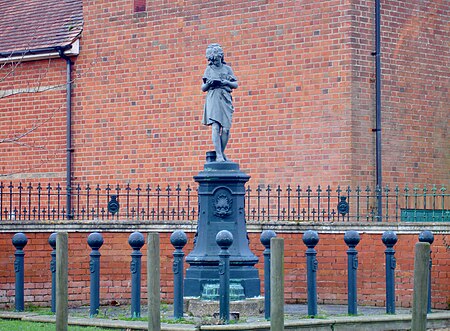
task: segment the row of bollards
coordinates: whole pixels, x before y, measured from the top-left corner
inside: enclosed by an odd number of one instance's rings
[[[280,309],[277,299],[272,297],[273,293],[280,294],[279,278],[283,276],[278,274],[283,265],[278,256],[274,262],[272,255],[271,243],[276,237],[275,231],[267,230],[262,232],[260,240],[265,248],[263,253],[264,259],[265,318],[273,320],[272,312]],[[217,234],[216,241],[220,248],[219,259],[219,278],[220,284],[219,291],[220,319],[225,323],[229,323],[229,255],[228,248],[233,244],[233,235],[227,231],[221,231]],[[128,242],[132,248],[130,269],[131,275],[131,318],[140,317],[141,285],[141,249],[145,243],[144,236],[140,232],[135,232],[130,235]],[[317,316],[317,292],[316,275],[318,268],[317,254],[315,247],[319,241],[318,232],[309,230],[304,233],[303,241],[306,246],[308,315]],[[187,235],[179,229],[171,235],[171,242],[175,249],[173,266],[174,278],[174,319],[183,318],[183,248],[187,242]],[[103,236],[99,233],[93,233],[88,236],[88,244],[92,250],[90,254],[90,317],[97,315],[100,303],[100,249],[103,243]],[[361,239],[357,231],[347,231],[344,235],[344,240],[348,247],[348,314],[357,315],[357,278],[358,260],[356,247]],[[386,247],[385,253],[386,261],[386,313],[395,315],[395,270],[396,266],[394,245],[397,241],[397,235],[392,231],[385,231],[382,236],[382,241]],[[149,324],[155,322],[151,330],[157,330],[159,314],[159,279],[153,276],[153,272],[159,273],[159,234],[149,234],[149,241],[152,245],[149,249],[149,263],[153,266],[148,278],[149,292],[149,315],[151,305],[156,312],[149,320]],[[67,238],[62,237],[61,245],[65,245],[66,256],[58,252],[58,239],[60,234],[52,233],[47,241],[52,248],[50,268],[52,273],[52,312],[58,312],[58,300],[67,301],[67,297],[57,295],[59,283],[58,278],[67,281],[67,266],[65,270],[58,269],[58,255],[62,263],[67,263]],[[16,277],[15,307],[17,311],[24,311],[24,249],[28,241],[24,233],[16,233],[11,241],[16,248],[14,265]],[[423,231],[419,236],[419,241],[431,245],[435,239],[430,231]],[[431,282],[427,284],[427,311],[431,312]],[[431,273],[431,250],[429,254],[428,277]],[[278,284],[275,288],[270,284],[274,281]],[[151,288],[156,288],[155,293],[151,294]],[[64,320],[64,312],[59,312]],[[281,254],[278,250],[275,254]]]
[[[304,233],[303,238],[304,244],[308,247],[306,252],[307,262],[307,287],[308,315],[313,316],[317,315],[317,300],[316,273],[318,266],[318,262],[316,258],[317,253],[314,248],[320,240],[317,232],[309,230]],[[351,230],[344,233],[344,240],[348,247],[347,253],[348,259],[348,267],[347,271],[348,279],[348,315],[357,315],[357,282],[358,254],[356,247],[360,241],[359,232]],[[385,253],[386,265],[386,314],[395,314],[395,271],[396,265],[394,245],[397,243],[397,235],[392,231],[385,231],[382,236],[382,241],[386,247]],[[434,240],[433,234],[429,231],[423,231],[419,236],[419,241],[432,244]],[[427,311],[431,313],[431,281],[428,284],[428,298]],[[431,276],[431,252],[430,250],[429,275],[429,279]]]
[[[140,317],[141,285],[141,260],[142,254],[140,251],[145,242],[144,237],[140,232],[133,232],[129,238],[129,243],[133,250],[131,254],[132,261],[130,266],[132,291],[131,289],[131,318]],[[94,232],[88,236],[87,242],[91,249],[89,266],[90,276],[90,316],[92,317],[98,314],[100,305],[100,260],[101,254],[99,250],[103,244],[103,238],[100,233]],[[15,307],[16,311],[24,311],[24,256],[25,254],[23,250],[28,241],[26,235],[22,233],[17,233],[12,237],[12,242],[16,249],[14,266],[15,270]],[[57,233],[53,233],[49,236],[48,243],[52,248],[50,264],[51,277],[52,281],[51,292],[51,311],[55,313],[57,305],[57,276],[58,272],[57,265]]]

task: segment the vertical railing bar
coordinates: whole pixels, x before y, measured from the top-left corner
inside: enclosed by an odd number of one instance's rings
[[[428,190],[426,186],[427,185],[424,185],[423,192],[423,201],[424,201],[423,205],[423,209],[425,210],[427,209],[426,207],[427,203],[426,205],[427,192]]]
[[[13,215],[12,217],[13,209],[13,189],[14,187],[11,180],[9,187],[8,185],[8,187],[10,190],[9,198],[10,202],[9,215],[9,217],[12,221]],[[8,216],[6,214],[5,216],[5,220],[8,220]]]
[[[158,184],[156,189],[157,201],[157,206],[156,215],[159,220],[160,206],[160,193],[161,189],[159,184]]]
[[[385,193],[386,207],[385,205],[386,212],[385,216],[386,222],[389,222],[389,194],[390,190],[387,184],[386,185],[385,189]]]
[[[342,191],[340,187],[340,186],[339,184],[336,191],[337,193],[337,200],[339,204],[340,201],[340,194]],[[340,217],[340,213],[338,210],[337,215],[337,221],[339,222]]]
[[[436,201],[436,193],[437,189],[435,184],[433,184],[432,191],[432,218],[433,222],[435,221],[435,217]]]
[[[81,188],[80,184],[78,184],[76,189],[77,191],[77,219],[81,218],[80,217],[80,192]],[[67,212],[70,213],[70,212],[71,211]]]
[[[365,193],[366,191],[366,220],[368,223],[369,219],[370,202],[370,188],[368,184],[366,187]]]
[[[442,207],[441,205],[442,209],[442,213],[441,215],[442,221],[444,221],[444,217],[445,203],[444,199],[445,195],[444,192],[445,194],[446,189],[444,185],[442,185],[440,191],[441,189],[442,195]]]
[[[116,189],[115,189],[116,191],[117,197],[117,201],[120,205],[120,193],[121,189],[120,184],[117,184]],[[116,218],[116,219],[120,219],[119,218],[120,211],[115,214]],[[113,217],[114,219],[114,216]]]
[[[101,192],[100,184],[97,184],[96,189],[96,218],[99,219],[100,219],[100,190]]]
[[[187,220],[189,220],[190,210],[190,193],[192,189],[191,190],[190,185],[188,185],[186,190],[187,192],[188,199],[187,204]],[[192,220],[194,220],[195,215],[192,215]]]
[[[320,221],[320,212],[321,206],[320,202],[321,198],[320,193],[321,195],[322,190],[320,185],[318,185],[317,194],[317,200],[318,206],[317,204],[318,208],[317,213],[318,217],[318,221]],[[322,221],[324,221],[323,218]]]
[[[434,223],[435,219],[435,203],[436,191],[436,187],[434,183],[433,186],[431,190],[432,192],[431,197],[432,213],[432,220]]]
[[[150,193],[151,189],[150,184],[147,184],[146,190],[147,194],[146,196],[147,198],[147,220],[151,219],[150,218]]]
[[[167,220],[169,220],[170,210],[170,192],[172,191],[170,187],[170,185],[168,185],[166,189],[167,193]]]
[[[396,222],[398,222],[398,218],[399,202],[399,189],[398,185],[396,185],[395,192],[395,218]]]
[[[257,190],[257,209],[258,213],[257,216],[257,220],[260,221],[261,219],[260,220],[261,210],[260,206],[261,200],[261,189],[260,185],[258,185]]]
[[[287,202],[288,214],[287,216],[289,221],[291,218],[290,208],[291,204],[291,190],[292,190],[290,186],[290,184],[288,184],[287,189]]]
[[[31,218],[31,192],[33,187],[32,186],[31,182],[30,181],[28,188],[27,186],[28,192],[28,213],[30,220]]]
[[[106,192],[107,200],[107,204],[110,200],[110,191],[111,189],[110,184],[107,184],[106,188],[105,189],[107,193]],[[106,210],[106,219],[109,219],[110,214],[108,210]]]
[[[350,186],[348,186],[346,192],[347,190],[347,201],[349,205],[350,203],[350,199],[351,193],[352,191]],[[347,214],[347,222],[350,222],[350,208],[349,211]],[[346,216],[343,216],[343,222],[345,217]]]
[[[60,205],[60,195],[61,187],[59,183],[57,185],[56,191],[57,189],[57,214],[58,220],[61,216]]]
[[[251,199],[250,201],[251,195],[251,189],[249,185],[248,185],[246,190],[247,198],[247,213],[246,217],[249,218],[250,218],[250,205]]]
[[[129,218],[130,209],[130,189],[131,191],[130,183],[127,183],[126,188],[125,186],[126,194],[126,215],[127,221],[130,217]]]
[[[296,188],[297,196],[297,220],[300,221],[301,213],[300,204],[301,206],[301,186],[299,185],[297,185],[297,190]]]
[[[281,188],[279,184],[276,190],[277,192],[277,221],[280,221],[281,219],[281,213],[280,215],[281,209]]]
[[[269,184],[266,190],[267,192],[267,198],[268,202],[267,209],[267,220],[270,220],[270,195],[271,189]]]
[[[38,183],[37,192],[38,190],[38,220],[40,220],[41,212],[41,192],[42,188],[40,183]]]
[[[50,182],[47,187],[47,203],[48,215],[47,219],[50,220],[50,209],[51,211],[50,207],[51,193],[52,188],[50,184]]]
[[[0,221],[3,220],[2,209],[3,211],[3,189],[4,187],[3,182],[0,182]]]
[[[87,218],[89,221],[90,213],[90,191],[91,189],[89,183],[87,183],[86,188],[86,206]]]
[[[414,194],[414,216],[413,218],[415,222],[417,219],[417,208],[418,196],[417,191],[418,193],[418,189],[416,186],[413,188]]]
[[[359,185],[357,185],[356,192],[356,201],[357,199],[356,205],[357,203],[356,210],[356,221],[359,222],[360,218],[360,196],[361,190]]]
[[[408,203],[409,191],[409,190],[407,183],[404,189],[405,205],[405,209],[408,209],[409,205]]]
[[[307,219],[309,222],[310,218],[310,214],[311,202],[311,189],[309,184],[306,191],[307,193]]]
[[[180,190],[181,192],[180,184],[177,184],[176,190],[177,194],[177,220],[180,220]]]
[[[426,185],[424,185],[423,192],[423,211],[424,209],[423,216],[425,222],[426,220],[426,203],[427,193],[428,189],[427,189]]]
[[[375,188],[376,196],[375,196],[377,203],[377,216],[375,216],[375,217],[379,223],[380,222],[383,220],[378,218],[382,218],[382,214],[381,213],[378,209],[379,207],[381,208],[382,189],[383,188],[379,185],[376,185],[376,190]],[[379,202],[380,200],[380,204]]]
[[[138,184],[136,189],[137,193],[137,211],[136,209],[137,220],[141,219],[140,218],[140,193],[141,191],[140,184]]]
[[[331,204],[331,187],[329,184],[327,187],[326,193],[327,191],[327,212],[328,216],[327,217],[329,222],[330,218],[331,213],[330,215],[331,210],[330,212]]]
[[[18,212],[19,220],[23,219],[22,218],[22,193],[23,187],[21,182],[20,182],[18,187],[19,193],[19,214]]]

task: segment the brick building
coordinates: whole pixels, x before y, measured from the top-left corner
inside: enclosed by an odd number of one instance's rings
[[[212,149],[210,129],[200,125],[205,95],[201,91],[201,78],[206,66],[205,51],[208,44],[218,42],[224,47],[225,57],[239,80],[239,88],[233,92],[235,113],[227,154],[251,176],[250,184],[355,185],[375,185],[376,178],[376,93],[374,1],[276,1],[260,0],[238,1],[148,1],[134,0],[53,2],[28,0],[21,8],[16,2],[0,0],[0,168],[0,181],[44,183],[98,184],[193,183],[192,177],[202,169],[206,151]],[[448,184],[450,178],[449,99],[449,4],[445,1],[383,1],[381,8],[381,152],[383,185],[401,185]],[[449,299],[448,227],[442,226],[436,240],[435,260],[441,265],[435,270],[440,299],[437,305],[442,308]],[[403,245],[405,249],[401,304],[410,305],[411,245],[416,228],[404,234]],[[345,275],[334,275],[331,257],[323,269],[322,302],[341,302],[345,296],[342,292],[331,298],[327,289],[342,285]],[[303,251],[291,259],[291,285],[286,286],[293,302],[303,300],[304,279],[296,275]],[[327,232],[322,243],[329,257],[336,250],[337,234]],[[379,257],[374,248],[380,246],[380,241],[367,234],[367,255],[371,261]],[[376,290],[366,290],[365,303],[381,304],[383,295],[372,296]],[[292,252],[300,251],[297,234],[285,234]],[[70,142],[67,125],[68,115],[66,83],[72,82],[70,93]],[[36,229],[31,237],[44,246],[46,236]],[[112,281],[110,295],[128,284]],[[9,237],[5,236],[0,242],[12,257]],[[87,277],[75,275],[78,288],[85,285]],[[366,274],[381,278],[368,262]],[[82,240],[78,233],[71,244],[79,246]],[[121,253],[115,240],[111,247],[124,256],[126,249]],[[257,236],[252,234],[253,249],[257,249]],[[67,56],[72,61],[69,80]],[[83,292],[79,300],[84,301],[88,294]],[[165,255],[169,262],[170,248]],[[11,279],[12,272],[3,276]]]
[[[3,15],[0,46],[3,64],[10,52],[68,45],[79,42],[79,56],[73,56],[72,79],[72,177],[74,182],[162,183],[187,182],[202,168],[205,152],[212,149],[209,128],[200,125],[204,96],[200,89],[202,75],[206,66],[205,49],[211,42],[219,42],[241,85],[234,93],[235,114],[228,154],[259,184],[298,182],[314,185],[332,183],[375,184],[375,85],[374,2],[368,1],[313,3],[294,1],[198,2],[90,1],[73,1],[55,8],[52,2],[40,1],[38,18],[26,14],[34,1],[29,1],[30,7],[19,8],[9,1],[2,5]],[[448,23],[448,5],[444,2],[393,2],[383,3],[381,10],[382,109],[381,114],[383,183],[445,183],[449,180]],[[56,56],[50,60],[24,61],[9,75],[0,81],[0,90],[5,91],[38,87],[56,87],[41,93],[22,93],[1,99],[1,124],[2,139],[26,132],[37,123],[45,122],[21,141],[23,145],[1,144],[0,174],[20,179],[64,181],[66,174],[66,61]],[[59,22],[61,34],[55,33],[50,17]],[[2,69],[2,76],[11,68],[6,64]]]

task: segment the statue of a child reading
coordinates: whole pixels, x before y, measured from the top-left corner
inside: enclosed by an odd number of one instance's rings
[[[216,154],[216,162],[222,162],[227,161],[224,151],[229,140],[232,117],[234,110],[231,93],[232,89],[236,89],[238,86],[237,80],[230,66],[226,65],[224,61],[224,54],[222,48],[219,44],[210,44],[206,51],[206,57],[208,61],[208,65],[203,76],[203,80],[202,91],[207,93],[204,109],[202,124],[212,126],[212,139]]]

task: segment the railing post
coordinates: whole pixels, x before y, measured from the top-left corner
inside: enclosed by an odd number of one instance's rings
[[[425,230],[419,234],[419,242],[426,242],[430,244],[430,251],[429,270],[428,291],[428,295],[427,312],[431,314],[431,304],[432,300],[431,291],[431,277],[432,261],[431,252],[432,254],[431,247],[432,243],[433,244],[434,240],[434,236],[431,231],[427,230]]]
[[[92,249],[90,256],[90,317],[93,317],[98,314],[99,310],[100,302],[100,257],[101,255],[99,251],[100,248],[103,244],[103,238],[100,233],[94,232],[89,235],[87,240],[88,244]]]
[[[183,277],[184,265],[183,261],[184,255],[183,249],[187,242],[187,237],[185,233],[181,230],[177,230],[172,233],[170,238],[171,244],[174,246],[175,250],[173,253],[174,260],[173,262],[174,284],[174,318],[179,319],[183,317]]]
[[[24,258],[25,252],[24,254],[23,248],[27,245],[28,239],[24,233],[16,233],[12,239],[12,244],[16,247],[15,256],[15,260],[14,264],[15,272],[15,307],[16,311],[24,311]]]
[[[219,279],[220,283],[219,292],[219,311],[220,320],[227,324],[229,323],[230,308],[229,306],[230,300],[229,295],[230,279],[229,260],[230,254],[228,248],[232,245],[233,241],[233,235],[228,230],[223,230],[218,232],[216,236],[216,244],[220,247],[219,258]]]
[[[52,248],[51,256],[50,269],[52,276],[51,275],[52,280],[51,293],[51,310],[54,314],[56,311],[56,245],[57,233],[52,233],[49,237],[48,242],[49,244]]]
[[[67,232],[58,232],[56,240],[56,331],[68,331],[68,236]]]
[[[144,246],[145,242],[144,236],[139,232],[134,232],[129,236],[128,243],[132,248],[130,269],[131,275],[131,318],[141,318],[141,307],[140,303],[141,299],[141,260],[142,254],[139,250]]]
[[[161,331],[160,312],[161,301],[160,296],[160,241],[158,233],[148,233],[147,240],[147,254],[148,258],[147,265],[148,308],[148,331]]]
[[[270,320],[271,311],[270,310],[271,301],[270,290],[271,292],[270,283],[270,256],[271,252],[270,247],[271,238],[276,237],[276,233],[271,230],[264,230],[261,235],[260,240],[265,249],[263,252],[264,260],[264,297],[265,295],[264,301],[265,319]]]
[[[317,316],[317,293],[316,278],[316,274],[318,267],[318,262],[316,258],[317,253],[315,247],[319,241],[319,234],[315,231],[309,230],[304,233],[303,238],[304,244],[308,247],[306,251],[307,261],[307,285],[308,307],[308,316]]]
[[[430,244],[426,242],[418,242],[415,246],[414,273],[413,309],[412,310],[412,314],[411,331],[425,331],[426,329],[427,320],[428,282],[429,261],[430,255]]]
[[[271,240],[271,259],[270,263],[271,273],[271,322],[270,331],[284,331],[284,239],[282,238],[273,237]]]
[[[347,251],[348,259],[348,315],[357,315],[357,279],[358,259],[356,247],[360,241],[360,237],[358,232],[353,230],[345,231],[344,238],[345,242],[349,248]]]
[[[385,254],[386,281],[386,314],[395,314],[395,273],[396,263],[394,246],[397,242],[397,236],[395,232],[391,231],[385,231],[382,236],[382,241],[386,247]]]

